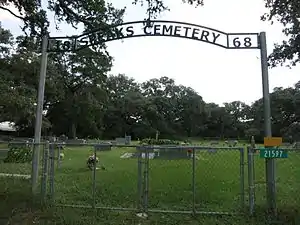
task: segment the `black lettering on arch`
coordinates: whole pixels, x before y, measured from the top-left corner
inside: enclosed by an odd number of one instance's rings
[[[123,27],[119,28],[115,28],[114,30],[116,35],[116,38],[120,39],[118,38],[124,38],[125,37],[123,33]]]
[[[56,44],[55,42],[56,47],[56,51],[61,51],[62,40],[56,40]]]
[[[146,29],[150,28],[152,28],[146,25],[143,30],[144,30],[144,34],[147,35],[151,35],[151,30],[150,32]]]
[[[166,26],[168,25],[163,25],[162,32],[163,35],[170,35],[171,36],[173,32],[173,26],[172,25]]]
[[[97,44],[99,44],[106,41],[104,38],[103,34],[101,32],[97,32],[96,34],[97,38]]]
[[[197,35],[199,34],[200,30],[198,28],[194,28],[192,34],[192,38],[195,39],[199,39]]]
[[[219,38],[220,34],[217,34],[213,32],[212,35],[213,33],[213,43],[216,43],[217,39]]]
[[[181,26],[175,26],[174,36],[180,36],[181,28]]]
[[[89,38],[86,36],[84,36],[82,37],[78,39],[77,38],[76,45],[76,49],[79,48],[83,48],[89,45]]]
[[[184,27],[182,28],[186,31],[185,32],[184,36],[187,37],[188,37],[188,31],[192,28],[190,27]]]
[[[92,33],[88,35],[89,41],[90,44],[93,45],[98,44],[96,43],[97,39],[97,35],[96,37],[95,33]]]
[[[133,26],[129,26],[126,28],[127,36],[133,36],[134,34]]]
[[[209,42],[208,37],[210,35],[209,31],[203,30],[201,36],[200,40],[201,39],[203,41],[205,37],[205,41],[208,42]]]
[[[154,24],[154,35],[161,35],[160,30],[161,25],[160,24],[156,24],[155,26]]]

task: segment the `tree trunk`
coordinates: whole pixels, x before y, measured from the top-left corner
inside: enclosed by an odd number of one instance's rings
[[[73,122],[71,126],[71,135],[72,139],[76,139],[77,134],[76,130],[77,132],[77,127],[75,123]]]

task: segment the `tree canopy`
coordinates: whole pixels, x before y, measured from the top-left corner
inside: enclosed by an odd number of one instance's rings
[[[65,22],[77,29],[79,23],[85,26],[85,30],[89,30],[97,27],[97,28],[112,24],[116,24],[121,22],[126,8],[120,9],[116,9],[113,5],[108,3],[104,0],[89,0],[85,1],[77,0],[47,0],[47,9],[54,14],[54,19],[57,29],[61,22]],[[281,44],[275,44],[273,52],[270,54],[269,59],[270,66],[274,67],[280,65],[296,66],[300,59],[300,42],[299,29],[300,0],[265,0],[265,7],[267,12],[260,18],[264,21],[279,21],[284,27],[282,31],[287,37],[287,40],[283,40]],[[26,1],[18,0],[0,0],[0,11],[3,10],[7,11],[24,22],[23,31],[26,32],[26,36],[40,36],[47,32],[49,25],[49,16],[47,13],[46,8],[42,6],[41,0],[30,0]],[[150,15],[154,18],[164,11],[169,9],[164,0],[131,0],[134,5],[142,5],[147,4],[147,15]],[[205,2],[204,0],[177,0],[195,6],[203,6]],[[16,14],[8,7],[12,5],[18,9],[19,14]]]
[[[56,26],[58,29],[61,22],[65,22],[75,28],[80,24],[84,25],[85,29],[94,29],[95,26],[99,27],[120,22],[124,13],[124,9],[116,9],[110,4],[103,0],[89,0],[83,1],[77,0],[73,1],[69,0],[46,0],[48,10],[53,13]],[[30,0],[26,1],[20,0],[0,0],[0,11],[4,10],[9,12],[16,17],[22,20],[24,24],[23,29],[24,32],[28,32],[27,35],[34,36],[40,36],[44,34],[48,31],[49,23],[49,16],[45,7],[42,7],[42,3],[41,0]],[[17,14],[10,10],[9,6],[14,6],[20,12]]]
[[[265,5],[269,12],[270,13],[266,13],[262,16],[262,20],[266,21],[267,20],[273,22],[278,21],[284,26],[282,31],[286,36],[288,40],[283,40],[281,44],[276,43],[274,49],[269,58],[270,64],[273,68],[278,65],[296,66],[300,59],[300,26],[300,0],[288,0],[290,1],[282,0],[277,0],[273,1],[267,0]]]
[[[43,122],[43,135],[66,135],[72,138],[78,137],[105,138],[109,139],[130,134],[134,138],[140,138],[155,137],[157,130],[162,138],[206,137],[223,138],[248,138],[253,135],[259,140],[263,137],[263,100],[259,99],[250,105],[240,101],[228,102],[221,106],[217,104],[207,102],[192,88],[177,84],[169,77],[154,78],[144,82],[140,83],[124,74],[108,75],[112,65],[110,56],[101,50],[87,48],[73,53],[53,53],[49,55],[45,94]],[[14,122],[20,136],[33,136],[37,97],[38,78],[40,63],[40,55],[33,51],[33,44],[29,42],[25,46],[23,40],[25,36],[13,37],[9,31],[0,27],[2,35],[0,41],[1,54],[0,59],[0,122],[7,121]],[[282,136],[289,140],[299,140],[300,120],[300,111],[298,106],[300,102],[300,81],[291,88],[275,88],[271,95],[272,120],[273,136]]]

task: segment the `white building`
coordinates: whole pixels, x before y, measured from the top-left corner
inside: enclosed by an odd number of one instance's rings
[[[0,131],[8,132],[12,132],[16,131],[16,128],[14,127],[14,123],[6,121],[7,122],[4,122],[0,123]]]

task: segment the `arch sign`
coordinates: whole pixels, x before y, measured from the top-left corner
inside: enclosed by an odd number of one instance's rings
[[[142,21],[137,21],[125,23],[118,25],[109,27],[106,29],[101,29],[77,36],[67,37],[50,37],[47,49],[48,52],[52,52],[63,51],[63,52],[79,50],[91,46],[93,46],[110,41],[135,37],[154,36],[159,36],[183,38],[204,42],[229,49],[255,49],[259,48],[259,43],[258,41],[259,33],[225,33],[225,32],[194,24],[172,21],[153,20],[148,22]]]
[[[194,24],[173,21],[153,20],[137,21],[129,22],[96,30],[91,32],[76,36],[66,37],[49,37],[46,34],[43,38],[42,47],[42,53],[39,88],[38,93],[38,100],[36,116],[35,133],[35,142],[40,143],[42,121],[43,105],[47,63],[47,53],[52,52],[65,52],[76,51],[91,46],[100,45],[106,42],[123,39],[137,37],[146,37],[159,36],[183,38],[207,43],[227,49],[259,49],[261,56],[262,82],[263,89],[264,109],[265,137],[271,137],[271,122],[269,89],[268,70],[266,39],[266,32],[254,33],[228,33],[214,29]],[[275,180],[274,169],[275,161],[271,157],[266,160],[267,197],[269,209],[275,212]],[[33,188],[37,185],[38,175],[33,167],[32,180]],[[38,165],[38,149],[34,149],[33,165]]]

